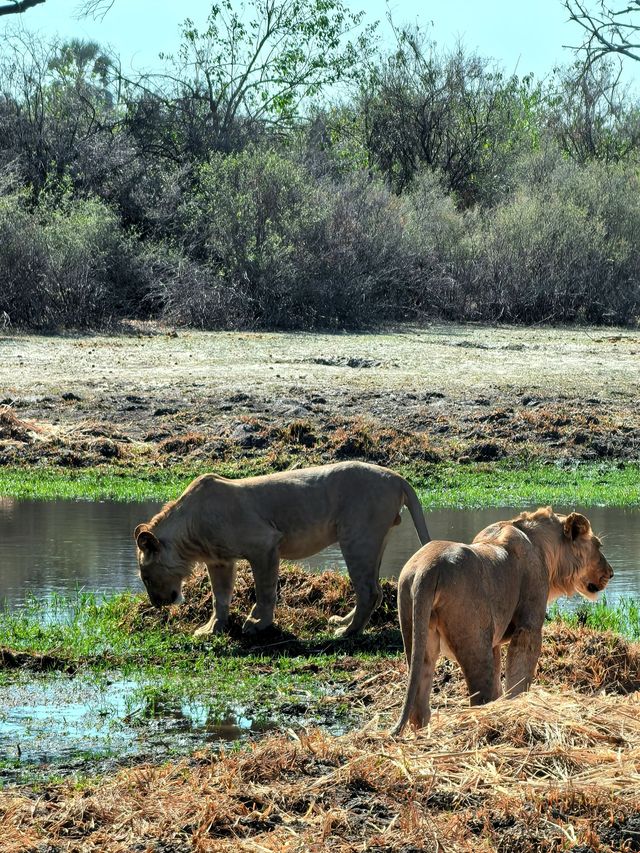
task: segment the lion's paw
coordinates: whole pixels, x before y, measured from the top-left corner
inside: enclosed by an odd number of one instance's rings
[[[345,638],[357,632],[352,631],[349,624],[348,624],[338,628],[334,631],[334,638]]]
[[[210,620],[209,622],[195,630],[194,636],[206,636],[214,634],[222,633],[227,625],[220,620]]]

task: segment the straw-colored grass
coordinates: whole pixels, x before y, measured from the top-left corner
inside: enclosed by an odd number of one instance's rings
[[[438,666],[430,728],[395,740],[387,735],[399,712],[406,680],[406,666],[401,656],[348,658],[351,681],[336,701],[348,701],[368,721],[360,729],[336,738],[319,730],[287,729],[235,751],[202,751],[186,759],[117,770],[111,775],[79,784],[71,780],[38,788],[7,788],[0,796],[1,853],[178,853],[218,851],[272,851],[276,853],[383,851],[499,851],[503,853],[568,850],[575,851],[640,851],[640,649],[617,636],[553,623],[547,627],[536,685],[527,695],[471,709],[459,668],[445,659]],[[300,607],[312,626],[349,601],[348,584],[337,575],[308,576],[293,568],[284,570],[278,616],[290,630],[301,624]],[[172,613],[173,629],[186,631],[202,621],[209,605],[208,592],[194,580],[188,606]],[[245,611],[252,595],[248,577],[242,574],[238,587],[238,608]],[[141,604],[131,618],[138,627],[161,618]],[[393,615],[382,613],[377,628],[388,631]],[[393,584],[384,592],[391,601]]]
[[[430,729],[399,741],[390,739],[376,712],[399,708],[401,673],[387,670],[379,685],[370,723],[361,730],[335,739],[318,731],[282,733],[240,751],[217,755],[204,753],[180,762],[124,770],[104,781],[78,789],[68,782],[39,792],[8,791],[0,799],[3,853],[49,850],[115,853],[134,851],[309,851],[474,850],[527,851],[572,849],[638,850],[640,797],[640,699],[637,694],[585,697],[567,688],[550,691],[537,687],[521,698],[470,710],[462,696],[449,701],[434,713]]]

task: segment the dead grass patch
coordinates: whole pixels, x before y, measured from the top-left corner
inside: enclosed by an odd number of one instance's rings
[[[12,408],[9,406],[4,406],[0,408],[0,439],[16,441],[26,443],[31,442],[38,431],[37,427],[33,423],[19,419]]]
[[[198,432],[188,432],[183,435],[172,436],[163,440],[158,443],[158,451],[162,454],[184,455],[201,446],[207,442],[207,436]]]
[[[66,853],[123,853],[127,851],[282,851],[565,850],[573,847],[605,851],[633,849],[634,823],[640,804],[640,712],[638,695],[585,697],[568,689],[551,693],[538,687],[513,702],[499,701],[483,708],[469,709],[461,698],[435,713],[429,730],[402,740],[391,740],[376,718],[363,729],[335,739],[317,730],[292,732],[266,739],[241,752],[199,753],[189,760],[119,771],[116,775],[78,790],[70,783],[49,786],[44,792],[9,791],[0,796],[4,853],[38,850],[45,843]]]

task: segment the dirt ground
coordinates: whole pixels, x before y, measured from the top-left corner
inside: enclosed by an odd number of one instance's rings
[[[338,334],[214,333],[169,330],[153,325],[131,323],[115,336],[68,335],[48,337],[6,334],[0,338],[0,448],[0,464],[43,462],[79,467],[117,461],[150,464],[257,457],[284,453],[316,461],[360,457],[390,465],[413,460],[435,461],[448,459],[484,461],[510,457],[552,459],[637,458],[640,452],[640,331],[591,329],[532,329],[445,325],[375,334]]]

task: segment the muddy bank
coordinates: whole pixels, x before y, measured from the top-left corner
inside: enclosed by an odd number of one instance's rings
[[[505,400],[503,394],[500,399],[418,405],[414,399],[376,406],[369,400],[333,400],[331,408],[307,401],[303,413],[294,417],[263,400],[233,404],[233,415],[217,412],[205,402],[165,414],[151,412],[157,400],[151,401],[132,421],[126,400],[112,400],[109,415],[93,409],[89,418],[70,404],[61,404],[64,420],[52,419],[46,407],[22,406],[20,399],[0,410],[0,465],[39,465],[44,463],[67,468],[84,468],[108,464],[149,468],[183,464],[194,468],[211,467],[221,463],[258,462],[274,468],[356,459],[392,466],[450,461],[469,463],[505,460],[555,460],[580,461],[637,459],[640,452],[640,404],[634,402],[615,408],[609,402],[573,400]],[[343,413],[355,410],[365,413],[354,417]]]
[[[600,696],[585,698],[567,688],[550,692],[539,687],[514,702],[501,702],[470,710],[462,699],[452,698],[434,716],[430,731],[399,741],[390,739],[374,714],[395,704],[394,692],[379,688],[368,726],[336,739],[316,730],[298,730],[267,738],[243,751],[217,754],[202,750],[186,760],[125,770],[103,779],[47,785],[37,791],[14,789],[0,793],[0,815],[5,853],[48,850],[69,853],[140,851],[183,853],[190,851],[262,850],[275,851],[387,851],[462,850],[539,851],[637,850],[640,731],[638,697]]]
[[[600,330],[494,329],[483,327],[445,326],[375,335],[298,335],[173,332],[138,324],[125,336],[0,337],[1,365],[0,464],[51,464],[80,468],[109,462],[155,466],[181,462],[200,466],[225,461],[261,459],[274,467],[355,458],[391,465],[448,460],[475,462],[514,458],[598,460],[637,458],[640,452],[640,333],[614,334]]]

